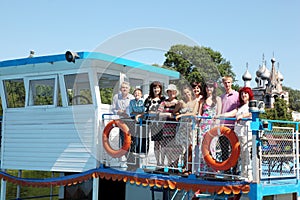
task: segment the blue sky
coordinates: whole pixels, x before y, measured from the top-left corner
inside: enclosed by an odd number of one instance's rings
[[[30,50],[34,50],[37,56],[42,55],[62,53],[68,50],[77,51],[92,51],[110,46],[115,49],[116,56],[120,56],[149,64],[162,64],[164,60],[164,54],[172,44],[179,42],[209,47],[221,53],[226,60],[230,61],[239,80],[238,84],[242,85],[241,77],[246,70],[246,62],[253,79],[251,85],[255,87],[255,73],[262,62],[262,55],[264,54],[269,70],[271,66],[270,61],[274,54],[276,60],[279,64],[279,70],[284,76],[283,85],[300,90],[300,84],[298,70],[299,63],[297,59],[300,55],[300,0],[254,0],[248,1],[232,0],[222,1],[212,0],[208,1],[200,0],[190,1],[162,0],[142,1],[120,1],[112,0],[103,2],[98,0],[75,1],[61,0],[0,0],[0,61],[4,60],[27,57]],[[136,33],[136,30],[146,30],[147,33],[150,27],[164,32],[166,37],[161,37],[154,34],[131,34],[130,39],[119,37],[128,33]],[[121,46],[125,44],[127,49],[121,52],[117,42],[122,40]],[[136,41],[131,38],[134,37],[148,42],[141,41],[131,46]],[[151,47],[151,42],[156,44]]]

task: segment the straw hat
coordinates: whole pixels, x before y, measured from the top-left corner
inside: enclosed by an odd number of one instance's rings
[[[169,84],[165,91],[167,93],[168,90],[175,91],[176,91],[178,95],[178,91],[176,85],[172,84]]]

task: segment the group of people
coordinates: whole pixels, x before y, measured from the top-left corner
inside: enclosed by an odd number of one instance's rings
[[[247,87],[242,87],[238,92],[232,89],[233,77],[227,76],[221,78],[225,89],[225,93],[217,97],[217,83],[213,81],[206,81],[202,87],[201,82],[195,82],[190,85],[184,85],[181,89],[181,99],[178,98],[179,93],[175,84],[169,84],[163,92],[163,85],[158,81],[153,81],[150,85],[148,98],[144,99],[142,90],[138,88],[134,90],[133,95],[129,94],[130,86],[128,82],[122,82],[120,90],[121,92],[113,97],[112,109],[114,113],[122,117],[130,117],[136,121],[143,120],[157,120],[166,122],[159,127],[155,127],[155,123],[151,123],[151,140],[154,141],[154,152],[158,167],[162,166],[166,157],[169,162],[175,160],[167,150],[168,145],[174,143],[181,147],[181,156],[188,151],[187,147],[184,143],[186,140],[190,144],[201,145],[201,139],[212,127],[216,123],[216,119],[224,117],[234,117],[237,121],[229,120],[223,120],[221,123],[234,130],[238,136],[241,146],[241,168],[242,176],[251,178],[251,173],[248,169],[250,162],[251,135],[245,126],[246,121],[240,119],[245,118],[251,118],[248,105],[249,101],[253,99],[253,94],[251,88]],[[229,142],[227,138],[221,136],[219,139],[222,151],[222,160],[226,160],[229,155]],[[199,125],[197,134],[193,134],[190,128],[191,116],[198,119]],[[147,152],[147,147],[143,146],[143,151]],[[141,143],[146,143],[147,138],[143,138],[144,142]],[[182,123],[178,126],[178,122],[186,122]],[[190,145],[188,148],[194,148]],[[138,140],[134,137],[133,140]]]

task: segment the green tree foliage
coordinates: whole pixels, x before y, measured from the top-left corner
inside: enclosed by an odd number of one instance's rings
[[[112,102],[113,88],[101,88],[100,90],[101,100],[102,102],[100,103],[105,104],[111,104]]]
[[[32,197],[45,196],[50,195],[51,188],[49,187],[29,187],[21,186],[21,189],[20,194],[21,198]],[[26,170],[22,171],[22,177],[25,178],[37,178],[41,179],[46,178],[51,178],[52,176],[51,172],[37,171],[29,171]],[[7,190],[6,197],[8,199],[16,199],[17,189],[17,185],[10,182],[7,182],[7,187],[6,192]],[[18,176],[18,171],[16,170],[9,170],[6,172],[14,176]],[[52,189],[52,193],[53,195],[58,195],[59,191],[59,187],[53,187]],[[58,177],[59,175],[58,173],[54,173],[54,177]],[[58,199],[58,197],[57,196],[52,198],[53,200]],[[47,199],[45,198],[38,198],[41,199]]]
[[[278,98],[275,100],[274,107],[274,108],[267,109],[266,108],[265,113],[260,114],[260,118],[274,120],[286,120],[291,121],[293,120],[292,117],[291,113],[288,108],[287,102],[284,99]]]
[[[222,57],[221,53],[214,51],[210,48],[206,47],[194,46],[193,47],[185,45],[173,45],[170,49],[165,55],[166,59],[163,65],[174,70],[180,72],[181,76],[190,83],[196,81],[203,82],[209,79],[215,80],[215,81],[219,80],[220,82],[220,77],[227,75],[232,76],[235,80],[235,74],[232,70],[232,67],[229,61],[225,61],[227,60]]]
[[[53,87],[46,85],[39,85],[35,88],[36,90],[36,96],[34,96],[34,105],[49,105],[53,104],[53,96],[54,94]]]
[[[12,108],[23,107],[25,106],[25,88],[24,84],[23,79],[16,79],[12,80],[5,80],[4,82],[6,93],[7,102],[7,106]]]
[[[289,94],[289,108],[293,111],[295,111],[300,112],[300,91],[298,90],[294,90],[288,87],[284,87],[283,85],[283,90],[288,92]]]

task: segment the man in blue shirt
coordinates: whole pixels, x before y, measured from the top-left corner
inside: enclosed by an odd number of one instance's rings
[[[144,99],[142,98],[143,92],[142,94],[142,89],[138,88],[136,88],[133,93],[134,99],[130,100],[129,107],[129,112],[130,116],[138,122],[139,119],[138,119],[145,111],[144,103]]]

